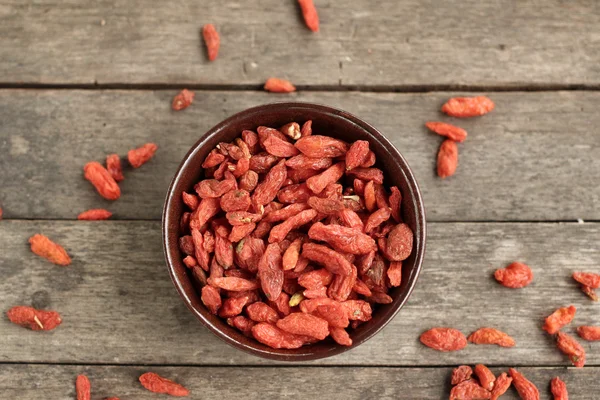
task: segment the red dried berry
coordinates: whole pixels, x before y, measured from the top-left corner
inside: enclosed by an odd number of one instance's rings
[[[471,367],[466,365],[462,365],[454,369],[452,375],[451,379],[451,383],[452,385],[456,385],[471,378],[473,371]]]
[[[62,320],[58,312],[52,311],[38,310],[28,306],[15,306],[7,311],[7,318],[13,323],[30,329],[36,331],[44,330],[45,331],[49,331],[54,329],[61,324]]]
[[[106,168],[115,181],[118,182],[125,180],[123,175],[120,157],[116,154],[109,154],[106,159]]]
[[[204,305],[208,308],[211,313],[216,315],[218,311],[222,304],[221,297],[219,291],[215,287],[207,285],[202,288],[201,295],[201,299]],[[211,277],[213,275],[211,270]]]
[[[277,327],[282,330],[296,335],[309,336],[321,340],[325,339],[329,334],[328,323],[323,319],[313,315],[300,312],[298,313],[292,313],[281,320],[277,321]]]
[[[458,165],[458,148],[456,144],[457,143],[450,139],[444,141],[440,147],[437,158],[437,173],[439,177],[444,178],[454,175]]]
[[[179,397],[188,396],[190,392],[185,387],[170,380],[162,377],[155,373],[149,372],[143,374],[138,378],[143,387],[152,392],[166,394]]]
[[[502,373],[496,380],[493,388],[491,392],[491,400],[497,400],[501,396],[508,390],[512,383],[513,379],[506,374],[507,373]]]
[[[492,100],[484,96],[478,96],[476,97],[458,97],[449,99],[442,107],[442,112],[454,117],[463,118],[479,116],[486,114],[494,109],[495,106]]]
[[[272,348],[280,349],[278,348],[293,349],[298,348],[304,345],[309,338],[300,335],[296,335],[282,330],[273,325],[264,322],[256,324],[252,328],[252,334],[256,340]]]
[[[459,331],[452,328],[445,328],[442,327],[438,328],[433,328],[423,333],[420,337],[420,341],[426,346],[438,351],[447,352],[460,350],[467,346],[467,338]]]
[[[463,129],[459,127],[449,124],[441,122],[428,122],[424,125],[430,130],[442,136],[448,137],[450,139],[456,142],[464,142],[467,136],[467,132]]]
[[[513,368],[509,368],[509,373],[513,380],[513,384],[522,400],[539,400],[539,392],[536,386],[515,369]]]
[[[600,341],[600,327],[598,326],[581,326],[577,328],[577,332],[580,337],[585,340],[590,341]]]
[[[108,171],[98,162],[89,162],[84,167],[84,178],[90,182],[96,189],[99,194],[104,198],[108,200],[115,200],[119,198],[121,194],[119,186]]]
[[[219,50],[220,44],[220,38],[218,33],[216,29],[213,24],[207,24],[203,26],[202,33],[203,37],[207,50],[209,60],[213,61],[217,58]]]
[[[568,400],[568,394],[567,387],[564,381],[563,381],[558,377],[554,377],[551,381],[550,385],[552,394],[554,398],[554,400]]]
[[[246,312],[248,316],[252,321],[259,322],[268,322],[274,324],[279,320],[279,316],[277,312],[272,308],[268,305],[262,302],[256,302],[246,307]]]
[[[452,388],[449,399],[452,400],[481,400],[490,399],[491,393],[473,380],[467,380],[460,383],[456,386]]]
[[[504,286],[510,288],[522,288],[530,284],[533,279],[533,273],[530,267],[525,264],[517,262],[513,262],[504,269],[497,269],[494,274],[495,279]]]
[[[55,264],[63,266],[67,266],[71,264],[71,259],[63,247],[52,241],[46,236],[40,234],[36,234],[29,238],[29,242],[31,247],[31,251],[35,254],[46,259]]]
[[[346,154],[346,160],[345,158],[346,166],[347,171],[352,169],[360,166],[366,162],[370,151],[369,146],[369,141],[359,140],[353,143]]]
[[[390,232],[387,238],[385,256],[391,261],[402,261],[408,258],[412,252],[413,242],[413,232],[407,224],[397,224]]]
[[[575,272],[573,275],[573,279],[585,286],[587,286],[593,289],[597,289],[600,288],[600,274],[590,273],[579,272]]]
[[[353,342],[348,333],[345,329],[336,327],[330,327],[330,334],[333,340],[337,343],[343,346],[351,346]]]
[[[175,111],[179,111],[185,109],[191,105],[195,96],[195,93],[186,89],[182,89],[173,99],[172,104],[172,109]]]
[[[365,254],[377,249],[375,241],[369,236],[352,228],[336,225],[328,225],[318,222],[311,226],[308,232],[309,238],[318,241],[326,242],[334,248],[340,251],[353,254]]]
[[[575,315],[576,311],[576,307],[572,306],[567,307],[563,307],[556,310],[556,311],[546,318],[543,328],[546,331],[550,334],[555,334],[563,327],[569,324],[573,319]]]
[[[278,93],[287,93],[294,92],[296,89],[294,85],[289,81],[284,79],[276,78],[269,78],[266,82],[264,86],[264,90],[271,92]]]
[[[104,209],[90,209],[79,214],[77,218],[79,220],[86,220],[90,221],[105,220],[109,219],[112,215],[113,214],[109,211]]]
[[[306,25],[311,31],[315,32],[319,32],[319,19],[317,11],[315,6],[312,0],[298,0],[299,5],[300,5],[304,20]]]
[[[147,143],[142,146],[138,148],[130,150],[128,153],[128,161],[132,167],[137,168],[149,161],[154,155],[158,147],[155,143]]]
[[[567,334],[562,332],[557,332],[557,346],[563,353],[569,357],[574,366],[581,368],[585,365],[586,359],[586,354],[584,348],[579,344],[575,338]]]
[[[76,394],[77,400],[91,400],[91,385],[89,380],[87,376],[83,375],[78,375],[76,381]]]
[[[493,328],[481,328],[474,332],[468,337],[468,341],[475,344],[494,344],[503,347],[514,347],[515,343],[514,339],[507,334],[503,332]]]
[[[477,376],[481,386],[487,390],[491,391],[493,389],[496,378],[494,374],[483,364],[479,364],[475,366],[474,372]]]

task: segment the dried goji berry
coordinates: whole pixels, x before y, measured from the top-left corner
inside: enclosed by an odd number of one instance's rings
[[[143,374],[138,378],[143,387],[152,392],[166,394],[174,396],[179,396],[181,397],[189,395],[189,390],[181,385],[174,382],[168,379],[162,377],[155,373],[149,372]]]
[[[296,89],[294,85],[289,81],[284,79],[276,78],[269,78],[265,83],[264,90],[271,92],[278,93],[287,93],[294,92]]]
[[[214,167],[220,164],[224,161],[226,157],[215,149],[213,149],[208,155],[204,161],[202,165],[202,168],[209,168]]]
[[[270,154],[266,153],[260,153],[252,156],[250,159],[249,169],[258,173],[266,173],[270,171],[272,167],[279,159],[279,158]]]
[[[378,208],[389,208],[390,205],[389,202],[388,196],[385,190],[382,185],[375,185],[375,193],[376,203]]]
[[[310,238],[317,241],[323,241],[329,244],[336,249],[343,252],[354,254],[365,254],[377,249],[375,241],[366,234],[359,232],[355,229],[337,225],[327,225],[317,222],[311,226],[308,232]]]
[[[224,270],[222,266],[216,261],[216,257],[213,257],[210,264],[209,273],[211,278],[216,279],[214,278],[219,278],[224,276]]]
[[[463,333],[456,329],[439,327],[440,328],[433,328],[423,333],[420,337],[420,341],[426,346],[439,351],[446,352],[460,350],[467,346],[467,340]]]
[[[277,312],[272,308],[268,305],[262,302],[257,302],[250,305],[246,308],[246,312],[248,316],[252,321],[259,322],[268,322],[274,324],[279,320],[279,316]]]
[[[141,166],[150,160],[154,155],[158,147],[155,143],[147,143],[142,146],[138,148],[130,150],[128,153],[128,161],[132,167],[137,168]]]
[[[322,158],[312,158],[307,156],[303,154],[299,154],[290,158],[286,162],[286,166],[293,169],[301,169],[322,170],[328,168],[332,165],[332,159],[324,157]]]
[[[462,97],[450,98],[442,107],[442,112],[454,117],[462,118],[480,116],[486,114],[494,109],[494,104],[492,100],[484,96],[477,96],[475,97]]]
[[[198,183],[194,188],[200,198],[204,199],[209,198],[219,198],[225,194],[235,189],[235,183],[230,180],[224,180],[220,181],[215,179],[207,179]]]
[[[600,327],[598,326],[581,326],[577,328],[577,332],[579,336],[585,340],[590,341],[600,341]]]
[[[207,50],[209,60],[213,61],[217,58],[219,50],[220,44],[220,38],[218,33],[216,29],[213,24],[204,24],[202,31],[203,37]]]
[[[567,387],[564,381],[563,381],[558,377],[556,377],[552,379],[550,385],[552,395],[553,393],[554,400],[568,400],[568,394]]]
[[[300,312],[301,313],[292,313],[284,318],[277,321],[276,325],[279,329],[296,335],[309,336],[317,339],[322,340],[329,335],[328,323],[323,319],[313,315]]]
[[[506,392],[512,383],[513,379],[505,373],[501,373],[498,377],[495,382],[494,387],[491,392],[491,400],[496,400]]]
[[[575,315],[576,311],[576,307],[572,306],[567,307],[563,307],[556,310],[556,311],[546,318],[543,328],[546,331],[550,334],[555,334],[563,327],[569,324],[573,319]]]
[[[197,209],[191,214],[190,219],[190,228],[195,229],[199,229],[214,216],[220,211],[219,198],[205,198],[200,201]]]
[[[581,291],[585,294],[593,301],[599,301],[599,297],[597,293],[591,287],[583,285],[580,286]]]
[[[565,333],[559,331],[557,334],[557,346],[563,353],[569,357],[574,366],[581,368],[585,365],[586,359],[586,354],[584,348],[579,344],[575,338]]]
[[[187,256],[183,259],[183,263],[189,268],[192,268],[198,265],[198,264],[195,258],[191,256]]]
[[[495,279],[504,286],[510,288],[522,288],[530,284],[533,279],[533,273],[530,267],[522,263],[514,262],[503,269],[497,269],[494,274]]]
[[[310,136],[304,136],[295,143],[295,145],[305,156],[313,158],[333,158],[345,155],[348,150],[348,145],[341,140],[330,137],[318,135],[312,135]]]
[[[590,273],[579,272],[575,272],[573,275],[573,279],[585,286],[587,286],[593,289],[597,289],[600,288],[600,274]]]
[[[357,278],[357,268],[352,264],[352,270],[351,274],[347,275],[335,275],[333,280],[329,288],[327,293],[329,297],[335,300],[340,301],[344,301],[348,299],[356,282]]]
[[[327,321],[330,327],[345,328],[349,326],[349,321],[347,313],[345,308],[340,304],[330,304],[318,306],[315,311],[315,315]]]
[[[437,173],[439,177],[444,178],[454,175],[458,165],[458,148],[456,144],[453,140],[447,139],[442,143],[438,152],[437,159]]]
[[[303,336],[290,333],[282,330],[271,324],[262,322],[255,324],[252,328],[252,334],[256,340],[272,348],[280,349],[278,348],[292,349],[299,348],[306,342],[307,338]]]
[[[246,224],[233,226],[230,234],[228,238],[230,242],[234,243],[238,242],[244,238],[249,235],[254,231],[256,227],[256,223],[250,223]]]
[[[276,244],[269,244],[266,248],[258,264],[258,272],[263,292],[269,301],[277,299],[281,292],[284,279],[284,275],[282,267],[282,257],[280,247]]]
[[[221,296],[220,295],[219,290],[212,286],[207,285],[202,288],[201,295],[201,299],[204,304],[209,310],[211,313],[216,315],[218,311],[222,304]]]
[[[352,264],[342,255],[340,253],[325,246],[312,243],[304,243],[303,248],[302,255],[308,259],[318,263],[322,265],[330,271],[331,273],[343,275],[349,275],[352,271]]]
[[[104,209],[90,209],[79,214],[77,218],[79,220],[86,220],[90,221],[105,220],[109,219],[112,215],[113,214],[109,211]]]
[[[394,300],[387,294],[378,290],[373,290],[371,296],[370,296],[365,299],[369,301],[370,302],[380,304],[391,304]]]
[[[198,207],[199,203],[200,200],[199,200],[198,196],[184,192],[182,192],[182,198],[183,202],[187,207],[193,211],[194,210]]]
[[[441,122],[427,122],[425,124],[428,129],[442,136],[448,137],[450,139],[457,142],[464,142],[467,136],[467,132],[463,129],[459,127],[449,124]]]
[[[317,215],[317,211],[310,209],[299,212],[298,214],[297,214],[289,218],[282,223],[273,227],[271,230],[268,241],[271,243],[279,242],[283,240],[291,230],[296,229],[312,221]]]
[[[231,320],[232,326],[244,333],[244,335],[248,336],[252,336],[251,328],[255,325],[255,322],[241,315],[239,315],[234,317]]]
[[[258,183],[259,177],[257,173],[254,171],[251,170],[247,171],[240,177],[239,182],[239,188],[248,192],[252,192],[257,185]]]
[[[284,317],[290,314],[291,308],[289,304],[290,300],[290,296],[286,293],[282,292],[279,297],[275,300],[268,302],[270,306],[278,311],[279,316]]]
[[[475,366],[474,372],[477,376],[482,387],[490,391],[493,389],[496,378],[494,374],[483,364],[479,364]]]
[[[233,260],[234,254],[233,245],[227,238],[220,235],[216,235],[215,242],[215,257],[217,261],[222,267],[226,269],[230,268],[233,264]]]
[[[172,109],[175,111],[179,111],[185,109],[191,105],[195,96],[195,93],[186,89],[182,89],[173,99],[172,104]]]
[[[363,300],[347,300],[341,303],[344,308],[345,308],[348,315],[349,320],[353,321],[355,320],[367,322],[372,318],[372,310],[371,305],[367,302]]]
[[[311,136],[312,134],[312,120],[308,120],[302,125],[301,132],[301,137]]]
[[[84,167],[84,178],[90,182],[96,189],[99,194],[104,198],[108,200],[115,200],[119,198],[121,194],[120,188],[117,183],[108,171],[99,163],[94,161],[87,163]]]
[[[262,182],[258,184],[252,197],[253,202],[258,205],[265,205],[272,201],[276,196],[287,176],[287,173],[285,165],[285,160],[281,160],[278,164],[273,167],[267,174]]]
[[[351,176],[355,178],[360,179],[364,181],[372,181],[376,184],[383,184],[384,176],[383,171],[377,168],[365,168],[359,167],[361,168],[355,168],[350,171],[347,171],[347,175]]]
[[[390,286],[395,287],[400,286],[402,279],[402,263],[400,260],[399,262],[393,261],[395,262],[391,262],[387,271],[387,275],[389,280]]]
[[[364,187],[364,200],[366,209],[371,212],[374,211],[377,205],[375,194],[375,185],[373,181],[369,181]]]
[[[389,197],[389,202],[392,216],[396,222],[401,222],[401,213],[400,215],[402,196],[400,190],[395,186],[390,187],[391,193]]]
[[[209,268],[210,256],[204,247],[204,238],[202,233],[199,230],[193,229],[191,230],[194,248],[194,255],[199,265],[207,272]]]
[[[321,173],[317,175],[311,177],[306,180],[306,183],[308,187],[313,193],[318,194],[322,192],[329,184],[337,182],[344,174],[344,164],[345,163],[341,162],[333,165]]]
[[[474,332],[468,337],[468,341],[475,344],[494,344],[503,347],[514,347],[515,343],[514,339],[507,334],[503,332],[493,328],[481,328]]]
[[[285,270],[291,270],[295,268],[298,260],[301,247],[303,243],[303,238],[298,238],[293,241],[284,253],[282,261],[284,271]]]
[[[312,289],[328,285],[332,282],[333,278],[333,274],[326,269],[323,268],[315,270],[306,272],[302,274],[298,277],[298,284],[308,289]]]
[[[386,257],[391,261],[402,261],[409,257],[412,251],[413,243],[413,232],[407,224],[398,224],[389,233],[386,243]]]
[[[319,19],[317,11],[315,6],[312,0],[298,0],[299,5],[300,5],[304,20],[306,25],[311,31],[315,32],[319,31]]]
[[[452,385],[456,385],[471,378],[473,371],[471,367],[466,365],[462,365],[454,369],[452,373],[451,382]]]
[[[310,208],[307,203],[295,203],[280,209],[274,210],[270,212],[265,212],[264,220],[268,222],[275,222],[284,221],[296,215],[301,212]]]
[[[513,368],[509,368],[509,373],[513,380],[513,384],[522,400],[539,400],[539,392],[536,386],[515,369]]]
[[[334,341],[339,344],[345,346],[351,346],[353,342],[348,333],[345,329],[336,327],[330,327],[330,334]]]
[[[226,212],[235,211],[247,211],[251,204],[251,200],[249,192],[245,190],[231,190],[223,195],[220,199],[220,206],[222,210]]]
[[[352,170],[352,169],[360,166],[367,161],[367,157],[369,153],[369,142],[362,140],[356,140],[350,147],[346,155],[345,161],[347,170]]]
[[[15,306],[7,311],[7,318],[13,323],[30,329],[36,331],[42,330],[49,331],[54,329],[61,324],[62,320],[60,315],[58,312],[52,311],[38,310],[32,307],[26,306]]]
[[[257,222],[261,220],[262,216],[261,214],[255,214],[243,211],[235,211],[226,213],[226,218],[229,223],[233,226],[248,224]]]
[[[368,217],[367,221],[364,226],[364,232],[370,233],[384,222],[390,219],[391,215],[391,210],[388,206],[384,208],[381,208],[374,212]],[[410,247],[408,247],[404,250],[409,252],[408,256],[412,250],[412,230],[409,236],[408,232],[402,227],[404,236],[402,236],[403,241],[403,245],[408,246],[408,237],[410,237]],[[399,243],[398,238],[400,237],[398,233],[394,233],[394,236],[392,236],[393,229],[388,237],[393,238],[394,243]],[[393,248],[391,251],[395,251]]]
[[[123,175],[120,157],[116,154],[109,154],[106,159],[106,168],[115,181],[118,182],[125,180]]]
[[[362,168],[369,168],[376,164],[376,157],[373,151],[370,150],[367,155],[366,160],[366,161],[359,166]]]
[[[249,291],[254,290],[259,288],[259,284],[255,281],[234,277],[223,277],[219,278],[208,278],[208,284],[223,289],[230,291]]]
[[[368,286],[362,281],[360,279],[356,279],[356,281],[352,289],[352,290],[358,294],[368,297],[372,296],[372,293]]]
[[[486,389],[481,386],[473,380],[466,380],[453,387],[451,391],[449,399],[452,400],[481,400],[490,399],[491,393]]]
[[[241,314],[243,309],[249,301],[249,296],[245,295],[239,297],[231,297],[224,300],[222,305],[219,310],[218,315],[222,318],[231,318]],[[216,278],[219,279],[225,279],[223,278]]]
[[[266,151],[270,154],[279,157],[291,157],[299,154],[299,152],[293,144],[272,134],[267,134],[263,141],[261,142]],[[261,133],[259,129],[259,138],[261,137]]]
[[[76,379],[76,394],[77,400],[91,400],[91,385],[89,380],[87,376],[83,375],[78,375]]]
[[[358,230],[363,231],[363,227],[364,227],[363,223],[361,219],[356,212],[348,209],[345,209],[340,211],[338,215],[341,219],[342,223],[346,226]]]
[[[71,259],[63,247],[52,241],[46,236],[40,234],[36,234],[29,238],[29,242],[33,253],[44,258],[57,265],[66,266],[71,264]]]

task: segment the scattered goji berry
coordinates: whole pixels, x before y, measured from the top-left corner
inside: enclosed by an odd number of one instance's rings
[[[597,289],[600,288],[600,274],[590,273],[579,272],[575,272],[573,275],[573,279],[585,286],[587,286],[593,289]]]
[[[495,382],[494,387],[491,392],[491,396],[490,400],[497,400],[501,396],[508,390],[512,383],[513,379],[505,373],[501,373],[498,377]]]
[[[271,92],[278,93],[287,93],[294,92],[296,89],[294,85],[289,81],[284,79],[276,78],[269,78],[266,82],[264,86],[264,90]]]
[[[452,373],[451,382],[452,385],[456,385],[462,382],[470,379],[473,373],[473,371],[471,367],[466,365],[462,365],[454,369]]]
[[[460,350],[467,346],[467,340],[463,333],[453,328],[445,328],[442,327],[438,328],[433,328],[423,333],[420,337],[420,341],[426,346],[436,350],[446,352]]]
[[[106,159],[106,168],[115,181],[118,182],[125,180],[122,171],[121,160],[118,154],[109,154]]]
[[[130,150],[128,153],[128,161],[132,167],[137,168],[149,161],[154,155],[158,147],[155,143],[147,143],[142,146],[138,148]]]
[[[503,332],[493,328],[481,328],[474,332],[468,337],[468,341],[475,344],[494,344],[503,347],[514,347],[515,343],[514,339],[507,334]]]
[[[509,368],[509,373],[513,380],[513,384],[522,400],[539,400],[539,392],[536,386],[515,369],[513,368]]]
[[[486,389],[481,386],[473,380],[466,380],[453,387],[451,391],[449,399],[452,400],[481,400],[490,399],[491,393]]]
[[[216,29],[213,24],[205,24],[202,30],[203,38],[207,49],[208,57],[209,61],[213,61],[217,58],[219,50],[220,44],[220,38],[218,33]]]
[[[91,385],[89,380],[87,376],[83,375],[78,375],[76,379],[76,394],[77,400],[91,400]]]
[[[99,194],[104,198],[108,200],[115,200],[119,198],[121,194],[120,188],[109,172],[99,163],[94,161],[87,163],[84,167],[84,178],[90,182],[96,189]]]
[[[109,211],[104,209],[90,209],[79,214],[77,218],[79,220],[86,220],[90,221],[105,220],[109,219],[112,215],[113,214]]]
[[[442,112],[454,117],[463,118],[479,116],[486,114],[493,110],[495,106],[492,100],[484,96],[477,96],[475,97],[462,97],[450,98],[442,107]]]
[[[155,373],[149,372],[143,374],[138,378],[143,387],[150,391],[155,393],[159,393],[182,397],[189,395],[189,390],[181,385],[174,382],[168,379],[162,377]]]
[[[593,288],[589,287],[590,286],[581,285],[580,288],[584,294],[585,294],[593,301],[599,301],[599,299],[598,295]]]
[[[530,267],[525,264],[518,262],[514,262],[503,269],[497,269],[494,274],[495,279],[504,286],[510,288],[522,288],[530,284],[533,279],[533,273]]]
[[[41,234],[36,234],[29,238],[29,242],[33,253],[46,259],[55,264],[63,266],[67,266],[71,264],[71,259],[63,247],[52,241],[47,237]]]
[[[450,139],[456,142],[464,142],[467,136],[467,132],[463,129],[459,127],[449,124],[441,122],[427,122],[425,124],[428,129],[442,136],[448,137]]]
[[[585,340],[590,341],[600,341],[600,326],[581,326],[577,328],[577,332],[580,337]]]
[[[317,11],[315,6],[312,0],[298,0],[299,5],[300,5],[304,20],[306,25],[311,31],[315,32],[319,32],[319,19]]]
[[[550,334],[555,334],[563,327],[569,324],[573,319],[575,315],[576,311],[576,307],[572,306],[567,307],[563,307],[556,310],[556,311],[546,318],[543,328],[546,331]]]
[[[61,324],[62,320],[60,315],[58,312],[52,311],[38,310],[32,307],[26,306],[15,306],[7,311],[7,318],[13,323],[30,329],[36,331],[42,330],[49,331],[54,329]]]
[[[455,141],[448,139],[442,143],[438,152],[437,161],[437,173],[439,177],[444,178],[454,175],[458,165],[458,148]]]
[[[551,392],[554,398],[554,400],[568,400],[568,394],[567,387],[564,381],[563,381],[558,377],[556,377],[552,379],[550,384]]]
[[[493,389],[496,378],[494,374],[483,364],[479,364],[475,366],[474,371],[479,380],[481,386],[487,390],[491,391]]]
[[[579,344],[575,338],[565,333],[559,331],[557,334],[557,346],[564,354],[568,356],[571,361],[576,367],[581,368],[585,365],[586,359],[586,354],[584,348]]]
[[[172,104],[172,109],[175,111],[179,111],[185,109],[191,105],[195,97],[195,93],[186,89],[182,89],[173,99]]]

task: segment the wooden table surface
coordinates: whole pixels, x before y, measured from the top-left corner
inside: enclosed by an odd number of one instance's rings
[[[165,398],[145,392],[136,380],[141,373],[152,370],[187,385],[195,399],[447,399],[451,369],[460,364],[487,363],[496,373],[516,365],[540,388],[542,398],[549,399],[548,381],[558,374],[567,382],[572,399],[599,399],[600,343],[582,343],[589,355],[586,368],[575,370],[540,328],[544,317],[558,307],[573,303],[579,310],[567,333],[579,325],[600,324],[600,306],[584,296],[569,276],[576,270],[600,271],[600,2],[593,0],[436,1],[432,0],[316,0],[322,27],[316,35],[304,27],[295,0],[233,1],[181,0],[173,2],[142,0],[0,0],[0,203],[5,212],[0,231],[0,399],[75,399],[74,377],[83,372],[91,378],[94,400],[117,395],[123,400]],[[429,234],[423,272],[407,305],[379,335],[344,355],[299,365],[273,363],[238,351],[213,336],[187,310],[170,281],[162,253],[159,222],[166,189],[183,155],[202,133],[226,117],[251,106],[284,100],[316,102],[338,107],[362,117],[383,131],[406,157],[420,184],[427,210]],[[486,94],[496,102],[496,110],[484,117],[459,121],[470,136],[460,147],[460,164],[456,176],[443,181],[435,176],[435,158],[441,139],[423,128],[427,120],[452,121],[438,111],[445,99],[458,94]],[[127,170],[120,200],[104,202],[81,176],[84,163],[152,141],[160,147],[154,160],[137,170]],[[434,326],[454,326],[467,334],[484,325],[508,331],[518,341],[515,349],[472,345],[457,353],[438,353],[419,344],[420,333]],[[3,312],[17,303],[61,311],[64,323],[52,333],[32,332],[10,324]],[[40,231],[64,245],[74,259],[68,268],[56,267],[30,253],[26,239]],[[514,260],[524,261],[534,269],[535,283],[524,289],[512,292],[493,281],[492,272]],[[198,33],[201,25],[211,22],[217,26],[223,40],[218,60],[209,64]],[[281,96],[262,92],[261,84],[270,76],[286,77],[298,85],[299,92]],[[189,109],[176,113],[170,110],[171,97],[184,87],[195,89],[197,99]],[[112,221],[78,222],[75,215],[86,209],[103,207],[115,212]],[[503,398],[518,398],[513,388]]]

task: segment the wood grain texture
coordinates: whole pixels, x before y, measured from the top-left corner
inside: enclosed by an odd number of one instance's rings
[[[242,397],[249,400],[292,398],[313,399],[372,399],[385,400],[444,399],[449,397],[451,368],[430,369],[418,368],[306,368],[302,369],[277,367],[257,368],[191,367],[91,366],[23,365],[0,365],[0,389],[5,398],[25,400],[39,399],[70,400],[75,398],[75,379],[78,374],[85,374],[90,379],[93,399],[114,396],[129,400],[162,397],[150,393],[141,386],[137,379],[142,373],[152,371],[185,385],[190,391],[189,399],[230,399]],[[550,399],[549,382],[554,376],[559,376],[566,382],[571,398],[582,400],[596,399],[599,388],[598,378],[600,368],[587,368],[581,370],[558,368],[518,368],[522,373],[538,386],[542,399]],[[510,389],[501,399],[510,400],[519,398],[514,389]],[[495,375],[508,370],[506,368],[492,368]]]
[[[534,1],[483,2],[476,0],[455,1],[379,0],[376,7],[368,0],[341,1],[316,0],[322,30],[314,35],[304,26],[296,1],[265,0],[258,2],[181,0],[175,4],[145,0],[58,1],[54,0],[5,0],[0,7],[0,80],[7,83],[75,83],[79,84],[150,83],[228,85],[232,84],[261,85],[269,76],[282,76],[302,85],[403,87],[425,85],[489,85],[510,87],[555,84],[599,85],[600,79],[598,27],[600,23],[599,3],[593,0],[546,0],[542,6]],[[208,63],[199,32],[204,23],[214,23],[223,37],[218,61]]]
[[[287,96],[241,91],[198,91],[193,106],[182,112],[172,112],[169,107],[175,91],[142,91],[0,90],[0,201],[8,218],[74,219],[79,212],[89,208],[105,207],[114,212],[117,219],[159,219],[167,187],[180,161],[190,147],[205,131],[227,117],[249,107],[275,101],[294,100],[321,103],[341,108],[361,117],[381,130],[405,156],[418,179],[430,221],[551,220],[600,220],[600,174],[600,137],[594,127],[600,126],[600,92],[491,93],[497,107],[486,117],[457,121],[442,115],[438,109],[453,93],[404,94],[308,92]],[[104,161],[106,154],[116,152],[124,156],[128,150],[150,141],[158,143],[159,149],[154,159],[139,169],[126,168],[121,199],[115,202],[103,201],[82,177],[82,165],[91,160]],[[424,121],[440,120],[458,124],[468,130],[470,136],[459,148],[459,167],[455,176],[443,181],[435,175],[436,154],[442,138],[426,130]]]
[[[3,314],[0,318],[0,362],[97,363],[219,365],[265,364],[269,362],[241,352],[223,343],[196,321],[184,305],[170,281],[163,259],[159,222],[130,221],[82,222],[1,221],[0,226],[0,268],[3,278],[0,282],[0,309],[3,313],[13,305],[27,305],[61,311],[64,323],[53,332],[33,332],[11,324]],[[415,290],[405,307],[387,327],[370,341],[343,355],[311,363],[326,365],[435,366],[485,362],[491,365],[567,366],[570,362],[556,349],[553,339],[542,330],[543,319],[558,307],[572,304],[579,308],[575,320],[565,331],[572,333],[577,325],[599,325],[598,306],[583,295],[570,277],[574,270],[598,272],[600,223],[566,224],[431,223],[424,268]],[[467,334],[481,327],[489,326],[504,330],[515,338],[518,346],[508,349],[491,346],[470,345],[461,352],[440,353],[424,347],[417,341],[422,332],[435,326],[452,326]],[[63,244],[74,259],[70,267],[55,266],[29,252],[27,238],[38,231]],[[492,278],[493,271],[515,260],[529,263],[535,274],[533,285],[521,290],[510,290],[499,285]],[[584,343],[588,356],[588,365],[600,365],[600,343]]]

